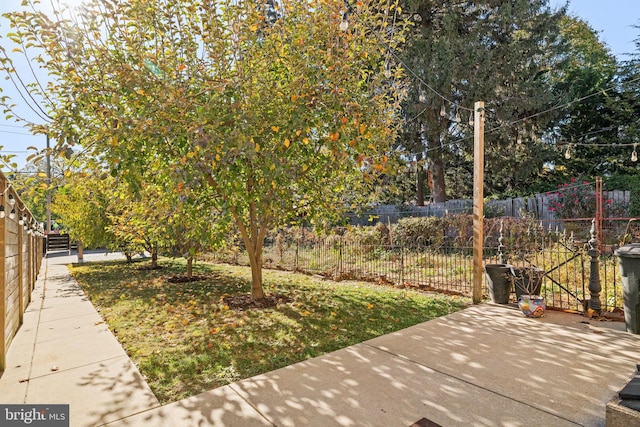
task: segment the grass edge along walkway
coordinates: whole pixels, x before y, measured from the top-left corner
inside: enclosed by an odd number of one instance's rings
[[[151,270],[147,261],[128,263],[121,261],[75,264],[70,269],[73,275],[147,381],[161,403],[166,404],[214,388],[315,357],[463,309],[471,302],[467,299],[356,281],[335,282],[301,274],[272,270],[263,270],[264,292],[276,296],[276,306],[268,308],[242,310],[229,305],[231,296],[250,293],[250,268],[220,264],[198,263],[194,273],[202,278],[198,281],[173,283],[170,279],[180,277],[187,269],[181,260],[161,259],[161,269]]]

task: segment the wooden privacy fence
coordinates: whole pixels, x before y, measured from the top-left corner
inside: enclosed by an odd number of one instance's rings
[[[5,371],[6,355],[7,351],[18,329],[23,321],[23,315],[31,297],[40,268],[43,256],[44,235],[42,228],[22,201],[5,175],[0,170],[0,250],[3,261],[0,266],[0,372]]]

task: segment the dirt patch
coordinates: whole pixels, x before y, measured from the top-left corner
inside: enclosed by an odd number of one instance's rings
[[[170,283],[186,283],[202,281],[206,280],[208,278],[205,276],[190,276],[192,277],[184,276],[172,276],[166,279],[166,281]]]
[[[224,303],[229,306],[229,308],[235,309],[241,311],[253,309],[263,309],[277,306],[278,305],[285,304],[293,301],[293,299],[285,295],[278,294],[268,295],[261,299],[257,300],[253,299],[250,294],[236,294],[238,295],[233,295],[223,298]]]
[[[142,271],[146,271],[159,270],[164,268],[163,266],[157,265],[155,266],[146,266],[137,268],[137,270]]]

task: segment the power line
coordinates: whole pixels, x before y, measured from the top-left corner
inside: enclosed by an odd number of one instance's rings
[[[386,41],[382,39],[374,29],[361,17],[359,12],[351,7],[348,0],[345,0],[349,12],[353,13],[359,21],[369,29],[375,35],[377,39],[404,68],[410,74],[416,78],[419,83],[423,85],[444,101],[456,107],[456,108],[473,112],[473,109],[467,108],[459,105],[428,84],[396,54],[394,50]],[[517,124],[557,110],[566,108],[575,103],[581,102],[599,94],[609,92],[617,87],[613,85],[607,88],[599,90],[587,95],[533,114],[528,116],[487,130],[486,133],[491,133],[507,127],[511,127]],[[474,138],[469,136],[441,145],[440,147],[428,148],[426,152],[442,149],[446,146],[451,146],[460,142]],[[425,108],[415,116],[405,121],[405,123],[410,123],[426,112],[428,108]],[[627,84],[633,83],[640,80],[640,76],[625,82]],[[588,135],[605,131],[605,130],[588,133],[579,137],[579,139]],[[635,144],[617,144],[617,146],[632,146]],[[573,145],[597,145],[595,144],[579,143]],[[602,144],[602,146],[607,146],[612,144]]]
[[[23,126],[16,125],[0,124],[0,127],[6,127],[19,128],[23,129],[25,127]]]
[[[23,132],[8,131],[4,130],[0,130],[0,133],[13,134],[29,136],[36,136],[32,134],[31,133]]]

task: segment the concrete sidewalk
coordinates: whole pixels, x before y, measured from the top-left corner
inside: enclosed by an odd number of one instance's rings
[[[605,422],[605,405],[633,375],[640,360],[640,337],[624,332],[624,323],[592,321],[578,315],[549,311],[543,319],[526,319],[516,308],[484,304],[291,366],[221,387],[162,407],[91,304],[70,277],[65,265],[75,261],[75,256],[45,259],[46,273],[38,284],[23,325],[10,348],[7,369],[0,379],[0,403],[70,403],[72,426],[296,426],[472,426],[602,426]]]

